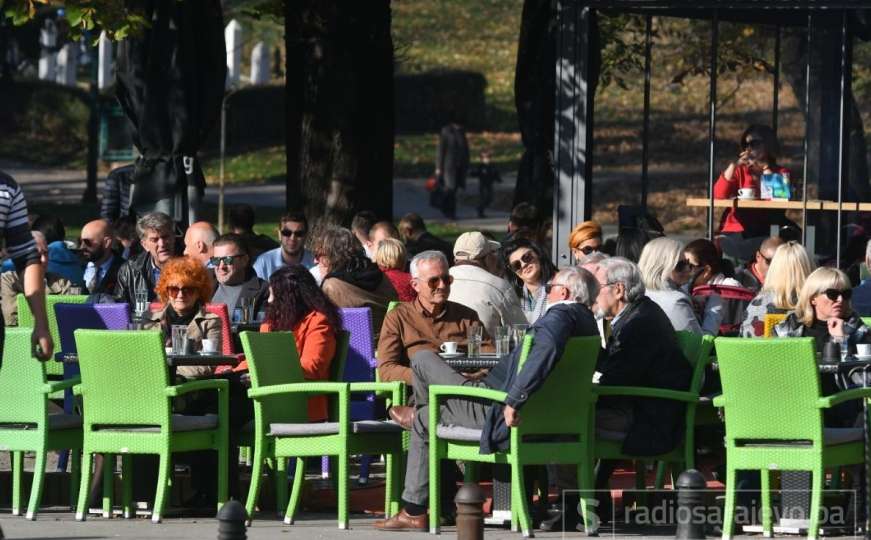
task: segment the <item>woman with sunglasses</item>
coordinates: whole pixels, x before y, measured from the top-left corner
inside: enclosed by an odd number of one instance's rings
[[[587,221],[577,224],[570,234],[568,243],[575,261],[581,260],[582,258],[595,252],[600,252],[602,244],[602,230],[600,225],[594,221]]]
[[[718,199],[733,199],[737,197],[740,189],[748,188],[753,190],[756,198],[760,196],[761,175],[772,173],[789,174],[789,170],[776,164],[781,149],[774,132],[770,127],[762,125],[751,125],[742,134],[740,139],[737,160],[730,163],[717,180],[713,187],[714,197]],[[727,208],[722,215],[719,232],[731,238],[724,243],[724,248],[729,254],[748,261],[759,245],[759,239],[769,236],[770,224],[783,224],[787,223],[784,211],[761,209],[737,208]],[[744,243],[745,239],[754,239]]]
[[[699,320],[694,310],[691,298],[683,288],[690,281],[692,268],[683,256],[683,245],[675,239],[663,237],[652,240],[644,246],[638,264],[645,286],[647,296],[657,304],[665,312],[676,331],[689,331],[700,334],[717,335],[721,320],[721,305],[719,297],[715,295],[708,297],[703,320]]]
[[[795,240],[777,247],[769,265],[762,288],[746,308],[740,331],[741,337],[762,337],[764,333],[765,314],[785,314],[795,309],[798,302],[799,295],[807,279],[814,267],[804,247]]]
[[[169,260],[164,266],[155,290],[163,307],[149,315],[150,323],[146,323],[146,327],[163,329],[167,347],[171,345],[172,326],[181,325],[187,326],[187,338],[193,341],[194,350],[198,351],[202,349],[202,339],[212,339],[216,344],[221,344],[221,320],[217,315],[207,312],[205,306],[212,296],[213,285],[205,267],[197,261],[188,257],[178,257]],[[180,366],[177,371],[178,375],[188,378],[204,377],[213,374],[215,368],[203,366]]]
[[[544,314],[547,304],[545,286],[556,273],[556,269],[552,262],[546,257],[543,250],[536,243],[524,238],[517,238],[504,244],[502,248],[503,261],[507,269],[507,278],[520,298],[521,306],[529,324],[535,323],[540,316]]]

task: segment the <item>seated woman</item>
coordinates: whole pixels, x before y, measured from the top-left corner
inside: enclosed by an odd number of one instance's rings
[[[160,278],[156,286],[156,292],[163,308],[147,315],[146,328],[161,328],[164,333],[167,347],[171,346],[172,326],[179,325],[187,325],[187,336],[193,343],[194,351],[202,350],[202,340],[206,339],[213,340],[220,348],[221,338],[221,321],[219,317],[205,310],[206,303],[211,299],[213,286],[206,269],[201,263],[188,257],[177,257],[168,261],[161,270]],[[178,375],[188,378],[208,377],[214,373],[214,368],[206,366],[180,366],[177,371]]]
[[[736,332],[743,318],[744,310],[751,297],[752,293],[748,293],[747,300],[723,299],[718,295],[703,296],[694,294],[696,287],[707,285],[721,285],[733,287],[741,287],[741,283],[731,277],[727,277],[724,272],[724,262],[716,246],[710,241],[706,239],[698,239],[688,243],[684,249],[684,256],[690,266],[691,276],[688,286],[688,291],[693,297],[696,309],[699,313],[715,307],[720,314],[720,324],[730,325]]]
[[[306,380],[329,380],[331,364],[336,351],[337,332],[343,327],[341,318],[336,307],[318,286],[310,272],[305,267],[298,265],[290,265],[277,270],[270,278],[270,296],[266,311],[266,319],[260,331],[293,331],[300,363]],[[325,421],[327,417],[327,396],[314,396],[309,399],[309,419],[313,421]]]
[[[533,324],[544,314],[547,304],[545,286],[556,273],[556,268],[539,245],[525,238],[517,238],[504,243],[501,251],[504,265],[507,269],[506,278],[511,284],[521,300],[521,308],[529,324]]]
[[[405,270],[407,266],[407,251],[404,244],[400,240],[392,238],[387,238],[380,241],[376,247],[374,259],[379,268],[390,281],[397,293],[400,301],[404,302],[412,301],[418,296],[411,284],[411,274]]]
[[[594,221],[587,221],[577,224],[570,234],[568,244],[574,258],[577,261],[583,257],[595,252],[600,252],[602,247],[602,230],[600,225]]]
[[[777,247],[768,269],[763,286],[758,294],[750,303],[745,310],[740,332],[741,337],[762,337],[764,333],[765,314],[785,314],[795,309],[800,292],[807,278],[813,270],[813,265],[804,247],[797,242],[792,241]]]
[[[714,197],[718,199],[732,199],[738,197],[739,189],[748,188],[754,191],[755,197],[760,197],[761,175],[772,173],[789,174],[789,170],[777,165],[777,158],[780,152],[780,147],[774,132],[770,127],[762,125],[751,125],[745,130],[740,139],[738,159],[730,163],[717,180],[713,188]],[[719,232],[725,236],[721,244],[727,255],[746,261],[752,258],[764,238],[770,236],[769,225],[776,224],[783,225],[789,223],[783,210],[739,208],[727,208],[722,215]]]
[[[638,264],[646,290],[646,295],[662,308],[676,331],[687,331],[717,336],[721,319],[719,297],[713,296],[709,297],[710,309],[705,309],[704,318],[701,324],[695,313],[690,296],[682,288],[690,281],[690,265],[683,256],[683,247],[680,242],[671,238],[663,237],[652,240],[645,245]]]

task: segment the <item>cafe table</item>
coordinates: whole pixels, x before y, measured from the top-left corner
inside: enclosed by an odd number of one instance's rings
[[[224,355],[219,353],[213,354],[201,354],[197,353],[189,354],[182,354],[166,353],[166,362],[173,380],[176,374],[177,368],[183,366],[197,366],[218,367],[225,366],[236,367],[240,361],[236,356]],[[78,363],[78,357],[76,353],[65,353],[60,356],[60,361],[67,363]]]

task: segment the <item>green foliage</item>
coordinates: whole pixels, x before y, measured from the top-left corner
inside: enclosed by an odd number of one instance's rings
[[[35,17],[40,10],[63,7],[69,27],[71,37],[77,38],[85,31],[100,29],[105,30],[112,39],[122,39],[143,30],[149,24],[140,13],[133,9],[128,8],[123,0],[5,0],[2,4],[2,15],[12,20],[14,24],[21,25]]]

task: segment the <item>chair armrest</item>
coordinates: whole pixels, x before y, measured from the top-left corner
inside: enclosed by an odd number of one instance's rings
[[[63,380],[44,384],[42,390],[44,394],[48,394],[67,389],[72,388],[81,383],[81,376],[76,376],[71,378]],[[75,390],[74,388],[74,393],[78,393]]]
[[[394,404],[401,405],[404,401],[405,387],[405,383],[401,381],[394,381],[392,382],[351,382],[349,390],[350,393],[373,392],[380,397],[391,399]]]
[[[454,385],[430,385],[429,390],[430,404],[436,403],[439,397],[447,396],[456,397],[462,397],[482,399],[504,403],[507,396],[506,392],[492,389]]]
[[[607,386],[595,385],[594,392],[600,396],[616,395],[666,399],[691,403],[696,403],[700,400],[698,395],[690,392],[670,390],[666,389],[643,387],[615,386]]]
[[[721,394],[716,396],[715,396],[712,401],[714,407],[721,408],[726,406],[726,401],[723,395]]]
[[[252,388],[248,390],[248,396],[253,399],[280,394],[302,393],[305,394],[321,394],[334,393],[347,398],[349,391],[349,384],[341,382],[307,382],[305,383],[296,383],[266,386],[257,388]]]
[[[207,379],[205,380],[197,380],[188,382],[178,385],[166,387],[164,391],[166,396],[175,397],[197,391],[214,389],[225,393],[229,388],[229,382],[225,379]]]
[[[849,390],[843,391],[833,395],[819,398],[818,403],[818,408],[829,408],[846,401],[867,398],[871,398],[871,388],[855,388]]]

